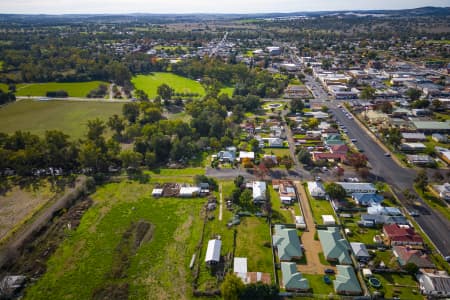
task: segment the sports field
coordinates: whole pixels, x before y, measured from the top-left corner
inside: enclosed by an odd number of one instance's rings
[[[60,83],[53,82],[43,83],[25,83],[16,85],[16,96],[46,96],[47,91],[56,91],[63,90],[69,93],[69,97],[86,97],[88,93],[92,90],[97,88],[101,84],[110,85],[106,82],[98,81],[90,81],[88,82]]]
[[[121,114],[123,104],[118,103],[85,102],[63,101],[42,101],[24,100],[9,104],[0,108],[0,132],[12,133],[18,130],[27,131],[43,136],[46,130],[60,130],[71,136],[72,139],[80,138],[85,135],[87,121],[98,117],[99,119],[106,120],[113,114]]]
[[[157,88],[161,85],[165,83],[175,90],[175,93],[193,94],[197,94],[201,96],[205,95],[205,91],[200,83],[194,80],[180,76],[170,73],[156,72],[149,75],[138,75],[132,78],[132,82],[136,89],[140,89],[147,93],[149,98],[155,98],[157,95]]]

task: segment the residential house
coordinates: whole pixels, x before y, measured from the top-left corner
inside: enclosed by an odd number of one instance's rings
[[[266,186],[266,182],[262,181],[254,181],[252,182],[253,202],[256,203],[262,203],[266,201],[266,192],[267,188]]]
[[[255,153],[254,152],[240,151],[239,154],[239,161],[241,162],[246,159],[252,161],[253,161],[255,157]]]
[[[312,160],[316,162],[322,160],[337,161],[342,162],[346,161],[347,156],[346,155],[346,154],[337,153],[319,152],[311,152],[311,156]]]
[[[228,162],[232,163],[235,162],[236,158],[236,152],[234,151],[221,150],[217,155],[218,160],[221,162]]]
[[[245,257],[236,257],[234,258],[233,267],[233,272],[246,284],[261,282],[265,284],[271,284],[271,277],[269,273],[255,272],[248,272],[247,267],[247,258]]]
[[[365,227],[374,227],[377,225],[388,224],[409,225],[409,223],[407,219],[403,216],[394,216],[375,214],[362,214],[361,217],[361,221],[358,223]]]
[[[386,244],[391,246],[402,245],[423,245],[423,240],[421,236],[414,231],[414,229],[406,225],[390,224],[383,226],[383,232],[385,236],[386,240]]]
[[[437,133],[433,134],[432,135],[432,139],[436,142],[443,143],[447,143],[448,141],[448,137],[445,135]]]
[[[413,164],[419,166],[426,166],[430,165],[435,164],[435,162],[431,156],[427,155],[406,155],[406,159],[408,163]]]
[[[301,273],[297,271],[296,263],[291,262],[281,262],[282,283],[281,287],[288,291],[308,291],[310,288],[309,281],[305,278],[303,278]]]
[[[330,134],[325,137],[324,138],[324,145],[328,146],[337,145],[343,145],[346,143],[340,138],[342,137],[338,134]]]
[[[370,206],[374,204],[378,204],[382,203],[384,199],[383,195],[382,195],[375,193],[353,193],[351,197],[358,205],[365,206]]]
[[[296,229],[285,228],[285,226],[278,224],[274,226],[274,233],[272,239],[273,247],[277,249],[277,253],[280,261],[290,261],[294,259],[299,259],[303,256],[303,252],[301,246],[299,237]]]
[[[421,152],[425,150],[426,150],[426,146],[422,143],[417,142],[415,143],[401,143],[400,146],[400,150],[406,152]]]
[[[354,182],[336,182],[336,184],[338,184],[342,186],[346,191],[348,195],[352,195],[354,193],[375,193],[378,191],[372,183]]]
[[[370,260],[371,257],[365,245],[365,244],[357,242],[351,242],[350,245],[353,253],[359,262],[360,261],[366,261]]]
[[[419,142],[426,141],[427,138],[426,137],[424,133],[419,133],[421,132],[416,133],[405,132],[401,133],[402,139],[405,142]]]
[[[352,295],[361,295],[362,291],[360,284],[352,267],[351,266],[337,265],[337,272],[336,279],[333,281],[334,289],[337,294]]]
[[[322,183],[317,181],[308,181],[307,184],[308,190],[310,194],[313,198],[325,198],[326,194],[325,189]]]
[[[205,261],[208,265],[220,263],[220,256],[222,241],[218,239],[212,239],[214,240],[209,240],[207,249],[205,257]]]
[[[284,180],[279,182],[279,187],[278,191],[280,196],[280,199],[283,204],[290,205],[297,199],[296,195],[296,191],[292,181],[291,181]]]
[[[317,230],[318,234],[322,247],[325,258],[330,261],[337,261],[341,264],[353,264],[349,253],[350,247],[346,239],[343,238],[340,233],[338,227],[328,227],[327,230]]]
[[[441,271],[430,273],[421,270],[421,273],[418,274],[417,277],[421,294],[435,298],[446,298],[450,297],[450,277],[445,271]]]
[[[412,263],[420,268],[435,268],[435,265],[431,261],[427,255],[418,249],[413,249],[408,246],[393,246],[393,253],[402,267],[406,266],[408,263]]]
[[[399,216],[403,215],[400,209],[396,207],[385,207],[380,204],[373,204],[367,208],[367,210],[368,214],[377,215],[398,216]]]
[[[336,154],[340,154],[347,155],[349,149],[347,145],[343,144],[344,145],[331,145],[330,150],[331,153]]]
[[[422,132],[426,134],[430,134],[437,133],[446,134],[450,133],[450,121],[445,122],[431,121],[413,121],[413,124],[415,128],[416,128],[418,132]]]
[[[446,201],[450,201],[450,183],[447,182],[442,185],[435,185],[433,186],[434,190],[438,192],[440,198]]]

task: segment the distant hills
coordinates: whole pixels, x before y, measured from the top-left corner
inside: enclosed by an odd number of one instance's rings
[[[316,11],[302,12],[280,13],[233,14],[156,14],[146,13],[124,14],[66,14],[58,15],[36,14],[0,14],[0,23],[5,22],[35,22],[39,23],[56,22],[72,22],[76,23],[81,22],[128,22],[145,21],[158,23],[175,22],[185,22],[203,20],[224,20],[262,18],[262,19],[279,18],[286,18],[303,16],[306,17],[324,17],[329,16],[352,17],[407,17],[430,16],[450,16],[450,7],[420,7],[420,8],[396,10],[355,10],[333,11]]]

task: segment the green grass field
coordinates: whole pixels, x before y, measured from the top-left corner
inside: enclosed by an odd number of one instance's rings
[[[150,196],[152,185],[126,181],[119,183],[108,184],[99,188],[92,196],[94,204],[84,215],[78,228],[74,231],[68,233],[68,237],[48,261],[46,274],[26,291],[25,299],[91,299],[94,291],[104,287],[115,287],[120,284],[129,284],[128,298],[137,299],[153,299],[156,294],[158,299],[187,299],[192,292],[190,283],[192,279],[189,264],[192,255],[195,251],[201,235],[202,220],[199,216],[204,199],[154,198]],[[114,258],[123,234],[132,223],[143,220],[155,225],[152,239],[142,244],[134,255],[128,256],[129,265],[123,270],[124,276],[120,278],[112,276],[113,267],[118,263]]]
[[[313,214],[314,220],[317,224],[323,224],[322,215],[331,215],[335,217],[336,218],[334,215],[333,207],[332,209],[330,202],[325,200],[318,200],[311,198],[308,193],[308,196],[311,208]]]
[[[156,72],[149,75],[138,75],[132,78],[132,82],[136,89],[140,89],[146,92],[149,98],[155,98],[157,95],[157,87],[165,83],[175,90],[176,93],[196,93],[202,96],[206,93],[200,83],[194,80],[183,77],[170,73]]]
[[[44,135],[46,130],[60,130],[71,136],[72,139],[83,137],[86,132],[86,127],[87,121],[98,117],[103,120],[107,120],[113,114],[121,114],[122,104],[118,103],[82,102],[60,101],[42,101],[22,100],[5,106],[0,108],[0,132],[12,133],[18,130],[29,131],[35,134]]]
[[[48,83],[34,83],[18,84],[16,87],[16,96],[46,96],[47,91],[54,91],[63,90],[67,91],[70,97],[86,97],[88,93],[92,90],[97,88],[101,84],[110,85],[106,82],[96,81],[92,81],[88,82],[61,83],[50,82]]]
[[[0,90],[4,91],[2,92],[7,92],[9,89],[8,85],[3,83],[0,83]]]
[[[282,204],[281,201],[280,197],[277,191],[274,190],[272,185],[269,186],[270,201],[271,199],[272,208],[273,212],[272,213],[273,222],[276,223],[289,224],[293,224],[294,222],[293,217],[291,211],[285,208],[284,209],[285,205]]]

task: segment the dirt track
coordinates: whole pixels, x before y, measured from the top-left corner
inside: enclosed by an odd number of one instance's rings
[[[330,268],[335,270],[335,267],[327,265],[323,265],[320,261],[318,254],[323,251],[319,240],[314,240],[314,236],[316,232],[314,221],[308,199],[306,193],[302,184],[297,182],[296,186],[300,199],[303,210],[303,216],[305,220],[307,226],[307,230],[302,234],[301,239],[306,257],[307,265],[297,264],[297,270],[302,273],[309,274],[324,274],[324,270]]]
[[[87,176],[79,176],[76,181],[74,188],[69,188],[63,196],[57,200],[53,204],[37,214],[33,221],[25,225],[22,229],[15,233],[13,237],[3,245],[0,247],[0,268],[7,262],[15,257],[21,251],[19,251],[28,241],[32,240],[33,236],[38,232],[51,220],[55,213],[64,208],[69,207],[74,200],[78,198],[80,194],[86,190]]]

